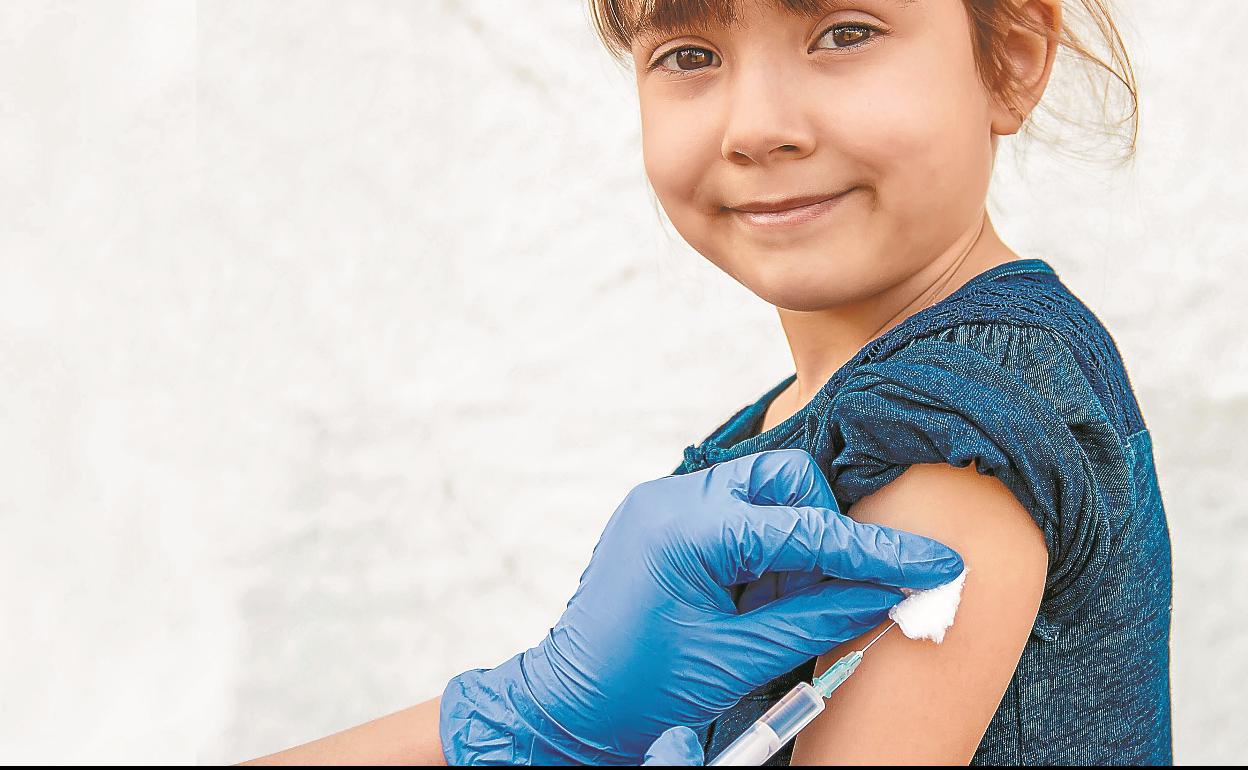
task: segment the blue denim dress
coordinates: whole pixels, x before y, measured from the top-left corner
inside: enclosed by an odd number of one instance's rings
[[[841,510],[888,484],[914,463],[946,463],[999,477],[1033,516],[1049,548],[1046,586],[1035,622],[1009,686],[972,759],[972,764],[1172,764],[1169,652],[1172,583],[1170,538],[1154,465],[1151,441],[1115,342],[1100,322],[1043,260],[1021,258],[981,273],[942,301],[910,317],[870,343],[840,368],[806,406],[773,428],[757,434],[766,406],[796,378],[791,375],[687,450],[675,474],[694,472],[717,462],[768,449],[798,447],[812,453],[829,480]],[[811,681],[814,660],[756,690],[699,733],[711,758],[800,680]],[[743,612],[776,596],[776,582],[766,579],[741,588],[737,604]],[[788,765],[792,742],[768,763]]]

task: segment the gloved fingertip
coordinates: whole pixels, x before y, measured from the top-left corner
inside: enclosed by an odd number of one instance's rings
[[[938,577],[942,584],[960,575],[965,569],[964,561],[958,553],[942,545],[937,551],[928,565],[933,576]]]
[[[699,766],[704,764],[704,752],[696,733],[688,727],[678,726],[668,729],[657,738],[645,754],[643,765],[683,766]]]
[[[901,564],[906,580],[904,587],[919,590],[925,590],[947,584],[963,572],[965,568],[964,560],[957,552],[937,541],[924,537],[904,532],[901,553]]]
[[[746,457],[752,458],[748,491],[750,503],[757,505],[818,506],[839,511],[835,497],[826,479],[812,455],[799,447],[764,451]]]
[[[948,557],[944,566],[946,575],[951,579],[956,577],[966,570],[965,564],[960,554],[950,549]]]

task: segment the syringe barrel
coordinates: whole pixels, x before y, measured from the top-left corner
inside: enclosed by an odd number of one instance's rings
[[[810,684],[801,682],[766,712],[752,725],[710,762],[711,766],[727,765],[750,766],[761,765],[796,735],[824,710],[824,700]]]

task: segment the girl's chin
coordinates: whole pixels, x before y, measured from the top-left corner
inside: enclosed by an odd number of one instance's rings
[[[745,286],[761,299],[778,308],[798,312],[809,312],[823,310],[842,304],[844,300],[835,289],[808,283],[800,283],[759,286],[746,283]]]
[[[779,308],[802,312],[818,311],[845,304],[861,298],[861,291],[854,292],[855,282],[850,276],[838,276],[838,266],[825,257],[807,269],[794,269],[790,266],[772,264],[763,269],[748,269],[735,276],[740,283],[761,299]]]

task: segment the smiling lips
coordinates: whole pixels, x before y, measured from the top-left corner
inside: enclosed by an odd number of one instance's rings
[[[770,203],[743,204],[738,208],[729,209],[735,218],[743,223],[752,227],[770,228],[785,227],[810,222],[837,207],[850,191],[846,191],[823,198],[792,199]],[[791,206],[787,208],[776,208],[783,205]]]

